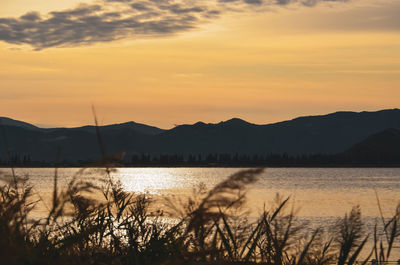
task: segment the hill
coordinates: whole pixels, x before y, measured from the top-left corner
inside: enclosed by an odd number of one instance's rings
[[[4,125],[5,126],[12,126],[21,127],[27,129],[34,130],[38,130],[41,128],[38,128],[38,127],[28,123],[12,119],[5,117],[0,117],[0,124]]]
[[[348,161],[355,163],[371,163],[400,164],[400,130],[390,128],[392,129],[387,129],[371,136],[361,142],[356,144],[352,147],[343,153],[342,156]]]
[[[164,130],[151,126],[131,122],[99,127],[108,153],[125,152],[128,160],[133,154],[179,154],[185,156],[203,154],[244,154],[248,155],[281,154],[286,153],[290,155],[307,154],[338,154],[350,149],[354,145],[361,142],[370,136],[389,129],[400,129],[400,109],[395,109],[372,112],[338,112],[326,115],[300,117],[292,120],[266,125],[258,125],[236,118],[214,124],[200,122],[190,125],[181,125],[169,130]],[[41,129],[32,125],[35,129],[23,122],[11,124],[5,124],[4,128],[8,136],[9,146],[11,153],[30,156],[32,160],[54,161],[57,151],[61,149],[61,159],[71,161],[100,159],[100,151],[98,146],[95,127],[89,126],[74,128],[63,128]],[[3,142],[0,142],[0,159],[7,159]],[[25,126],[15,126],[15,124],[25,124]]]
[[[388,128],[400,128],[400,109],[372,112],[339,112],[326,115],[302,117],[287,121],[265,125],[256,125],[237,119],[230,120],[216,124],[206,124],[201,122],[191,125],[183,125],[164,132],[156,137],[153,143],[148,146],[152,152],[177,153],[229,153],[252,154],[280,153],[297,154],[324,153],[332,154],[342,152],[371,135]]]

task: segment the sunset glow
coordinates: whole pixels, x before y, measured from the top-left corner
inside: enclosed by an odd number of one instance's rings
[[[44,126],[75,126],[92,123],[91,104],[97,108],[100,121],[104,124],[134,121],[171,129],[176,123],[217,122],[237,116],[250,122],[263,124],[293,118],[300,115],[321,114],[342,110],[360,111],[399,107],[400,87],[400,4],[397,0],[374,1],[364,0],[334,1],[245,1],[185,1],[131,1],[137,9],[130,12],[122,1],[79,1],[15,0],[0,2],[0,92],[0,115]],[[44,21],[51,16],[50,12],[63,10],[70,12],[95,6],[99,8],[69,19],[79,21],[80,28],[65,29]],[[117,28],[106,35],[107,27],[98,29],[102,34],[95,35],[96,26],[89,26],[89,20],[112,11],[116,14],[106,20]],[[149,16],[134,25],[151,22],[133,32],[121,25],[122,17],[133,20],[131,12]],[[36,15],[26,18],[18,18],[27,13]],[[18,31],[20,27],[27,27],[28,31]],[[166,28],[164,23],[175,21]],[[46,33],[37,33],[45,27]],[[149,8],[155,12],[150,17]],[[26,33],[26,39],[18,36]]]

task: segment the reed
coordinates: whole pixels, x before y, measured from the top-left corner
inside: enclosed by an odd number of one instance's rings
[[[164,208],[157,211],[150,210],[161,205],[146,194],[136,194],[124,191],[121,184],[110,177],[111,169],[106,169],[102,182],[96,184],[84,178],[84,170],[77,172],[65,190],[58,190],[56,170],[54,177],[54,188],[46,217],[31,219],[32,210],[43,200],[35,200],[33,190],[27,179],[16,176],[2,176],[0,190],[0,255],[4,264],[184,264],[256,264],[297,265],[354,264],[358,261],[365,265],[373,256],[380,265],[389,260],[395,241],[400,237],[400,205],[396,210],[392,218],[384,222],[384,236],[379,236],[376,229],[374,235],[366,234],[359,207],[354,207],[351,211],[338,221],[332,231],[325,231],[320,228],[310,230],[310,224],[305,224],[297,218],[293,209],[289,207],[290,198],[278,197],[271,206],[263,211],[257,221],[251,222],[246,218],[245,195],[247,186],[255,182],[262,169],[253,169],[241,171],[232,175],[210,190],[200,187],[197,191],[197,195],[177,203],[176,197],[165,198]],[[371,238],[374,247],[363,260],[359,261],[360,253]],[[102,194],[102,198],[95,199],[93,193]]]

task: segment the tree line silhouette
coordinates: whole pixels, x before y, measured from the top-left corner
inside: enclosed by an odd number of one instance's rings
[[[285,167],[324,167],[359,166],[391,166],[396,167],[400,166],[400,157],[394,156],[383,156],[378,154],[374,156],[365,155],[337,154],[310,154],[292,155],[287,153],[277,154],[265,154],[267,155],[257,154],[252,155],[248,154],[210,153],[208,154],[136,154],[129,156],[125,156],[123,161],[112,161],[117,163],[121,166],[131,167],[152,166],[182,167],[180,166],[195,167],[247,167],[262,166]],[[55,166],[66,167],[71,166],[80,167],[93,165],[94,161],[89,160],[69,161],[63,160],[58,162],[50,161],[37,161],[31,158],[31,155],[14,153],[9,155],[7,159],[0,159],[0,166],[5,167],[15,166],[28,167],[51,167]]]

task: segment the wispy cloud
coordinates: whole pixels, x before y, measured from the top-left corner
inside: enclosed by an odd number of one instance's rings
[[[0,18],[0,40],[12,44],[27,44],[39,50],[51,47],[79,46],[102,42],[108,42],[123,39],[171,35],[195,29],[201,24],[205,23],[217,18],[223,14],[234,10],[263,9],[264,7],[294,5],[313,6],[320,2],[344,2],[349,0],[212,0],[208,1],[196,0],[149,0],[145,1],[131,0],[98,0],[90,4],[82,4],[70,9],[42,14],[35,12],[29,12],[17,18]]]

